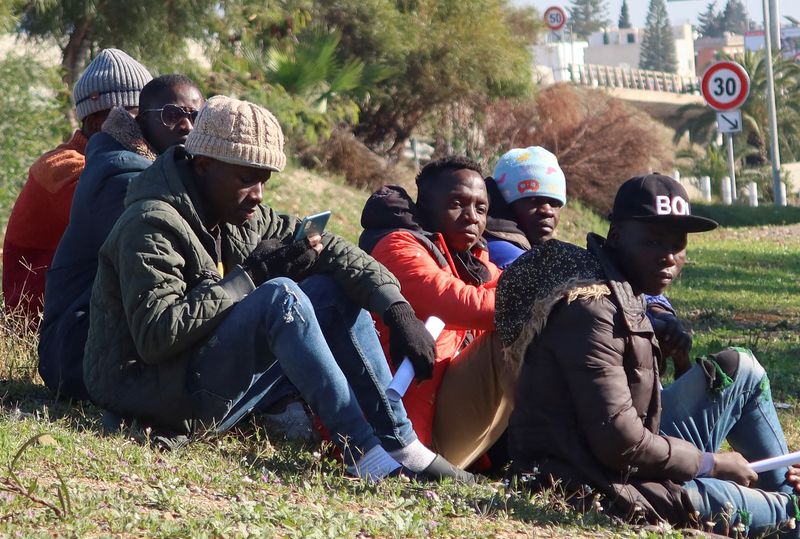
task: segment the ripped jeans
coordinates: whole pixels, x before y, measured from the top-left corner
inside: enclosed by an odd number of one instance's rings
[[[389,401],[384,393],[391,376],[371,316],[353,303],[329,276],[315,275],[298,284],[286,278],[278,278],[265,282],[235,306],[191,360],[189,385],[195,401],[195,416],[206,425],[216,424],[216,432],[223,432],[256,408],[261,409],[292,392],[299,394],[319,416],[350,464],[362,453],[381,443],[388,452],[403,447],[417,439],[402,403]]]
[[[718,452],[724,439],[750,462],[787,453],[787,446],[772,400],[767,373],[750,351],[743,349],[727,349],[718,355],[720,360],[731,360],[734,366],[738,355],[738,367],[735,372],[719,391],[709,390],[703,369],[696,365],[662,392],[661,433],[689,441],[703,451]],[[786,467],[772,472],[765,472],[759,475],[757,488],[747,488],[730,481],[704,477],[694,479],[683,484],[702,523],[715,521],[714,532],[736,534],[757,537],[777,531],[796,537],[800,528],[790,529],[790,523],[797,517],[798,509],[792,487],[785,480]]]

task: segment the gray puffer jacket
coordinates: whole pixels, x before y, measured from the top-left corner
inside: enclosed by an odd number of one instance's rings
[[[118,414],[177,433],[191,431],[194,413],[186,383],[188,359],[206,340],[236,303],[255,288],[250,278],[239,266],[262,238],[285,239],[292,235],[299,221],[260,205],[256,216],[240,226],[221,224],[222,260],[217,260],[216,240],[202,224],[190,170],[190,158],[177,146],[159,157],[149,169],[132,181],[125,202],[126,207],[100,251],[98,271],[92,294],[90,330],[84,358],[84,380],[93,402]],[[314,273],[329,273],[355,303],[380,315],[392,304],[403,300],[397,280],[379,263],[356,246],[334,235],[325,234],[322,241],[324,249],[314,267]],[[218,272],[218,261],[227,269],[224,279]]]

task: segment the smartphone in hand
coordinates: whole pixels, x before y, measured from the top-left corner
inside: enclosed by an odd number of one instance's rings
[[[306,216],[298,226],[296,229],[293,241],[297,241],[317,235],[322,235],[331,215],[331,211],[327,211],[307,216]]]

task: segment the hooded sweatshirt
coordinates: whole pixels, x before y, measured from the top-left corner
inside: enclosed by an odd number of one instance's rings
[[[81,366],[89,319],[88,314],[91,291],[97,269],[98,251],[123,209],[123,202],[130,180],[148,167],[156,157],[155,152],[145,140],[135,119],[123,108],[114,108],[110,113],[100,132],[92,137],[86,149],[86,165],[75,193],[69,223],[57,250],[47,277],[44,314],[39,345],[39,372],[47,386],[63,395],[75,398],[89,398],[84,386]]]

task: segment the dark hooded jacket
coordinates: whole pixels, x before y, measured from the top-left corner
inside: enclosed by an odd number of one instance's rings
[[[39,372],[46,385],[63,396],[82,399],[89,398],[83,382],[82,367],[83,353],[88,331],[90,296],[97,269],[97,258],[99,250],[123,209],[123,202],[130,180],[151,165],[156,156],[155,152],[145,140],[134,118],[123,108],[114,108],[110,113],[100,132],[91,137],[86,150],[86,164],[75,191],[68,225],[56,251],[46,282],[44,312],[39,345]]]
[[[196,415],[187,382],[189,359],[204,345],[232,307],[256,287],[241,265],[262,238],[290,241],[300,220],[279,214],[267,206],[258,206],[256,215],[241,225],[220,224],[221,260],[213,234],[202,224],[200,199],[193,185],[190,159],[181,147],[172,147],[131,183],[124,203],[126,207],[100,251],[99,265],[91,302],[91,322],[84,360],[84,379],[93,402],[117,414],[175,433],[192,432]],[[381,314],[393,303],[404,301],[395,278],[380,264],[348,241],[327,233],[322,236],[323,250],[314,266],[313,273],[328,273],[357,305]],[[224,269],[224,279],[218,272],[219,262]]]
[[[642,517],[651,522],[665,520],[677,525],[689,525],[693,508],[680,484],[695,477],[700,467],[702,452],[687,441],[658,434],[661,411],[659,377],[660,351],[645,310],[645,299],[634,292],[602,247],[603,239],[590,233],[588,251],[553,240],[519,258],[505,273],[498,286],[497,325],[509,355],[524,356],[515,405],[509,424],[509,449],[516,471],[538,472],[535,481],[546,487],[556,479],[567,489],[578,490],[583,484],[603,492],[613,511],[634,519]],[[526,286],[538,290],[536,297],[524,293]],[[548,272],[559,276],[547,282],[541,277]]]

